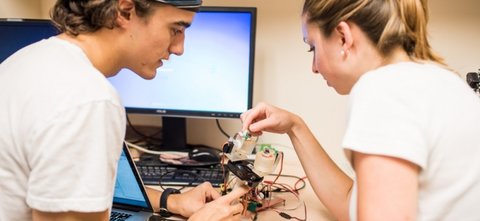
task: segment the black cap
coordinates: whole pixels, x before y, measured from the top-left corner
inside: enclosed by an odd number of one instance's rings
[[[196,9],[200,7],[202,3],[202,0],[153,0],[155,1],[166,4],[172,5],[178,8],[189,9]]]

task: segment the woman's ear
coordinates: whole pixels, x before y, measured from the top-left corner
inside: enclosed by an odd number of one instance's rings
[[[342,50],[345,55],[349,55],[348,54],[353,45],[353,39],[352,30],[350,24],[346,22],[342,21],[337,26],[335,30],[339,35],[341,39],[342,46]]]

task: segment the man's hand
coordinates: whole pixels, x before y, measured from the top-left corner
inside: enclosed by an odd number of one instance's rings
[[[217,190],[215,190],[209,182],[205,182],[188,191],[181,194],[173,194],[168,197],[167,202],[168,210],[174,214],[178,214],[185,217],[190,217],[193,213],[197,211],[201,208],[205,206],[205,204],[216,199],[222,197]]]
[[[238,203],[237,200],[248,192],[248,188],[242,187],[236,187],[233,191],[226,195],[218,198],[213,201],[208,203],[202,208],[198,211],[193,214],[188,220],[191,221],[204,220],[214,221],[239,220],[244,209],[242,204]]]

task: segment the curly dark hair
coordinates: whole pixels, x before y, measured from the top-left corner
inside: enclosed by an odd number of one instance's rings
[[[50,14],[52,20],[55,26],[62,32],[75,36],[81,33],[89,33],[94,32],[104,27],[107,28],[112,29],[117,26],[116,19],[119,11],[118,4],[118,0],[57,0],[57,1]],[[153,5],[162,5],[164,4],[146,0],[133,0],[136,14],[140,17],[145,18],[149,16],[153,10]],[[120,15],[128,18],[129,13],[120,11]]]

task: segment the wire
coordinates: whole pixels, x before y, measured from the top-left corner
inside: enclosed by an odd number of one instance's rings
[[[303,202],[304,206],[304,217],[306,218],[302,219],[294,216],[292,216],[284,212],[279,211],[275,209],[271,209],[276,212],[282,217],[289,220],[292,219],[300,221],[306,221],[307,219],[307,211],[305,202]]]
[[[222,193],[225,194],[227,193],[228,185],[228,177],[226,175],[226,170],[225,165],[226,155],[222,154],[221,158],[221,162],[219,163],[221,163],[222,173],[224,175],[223,179],[224,178],[223,188]]]
[[[306,186],[306,181],[307,177],[300,177],[292,175],[287,175],[281,174],[280,177],[284,177],[293,178],[297,179],[297,180],[294,185],[294,189],[293,187],[292,190],[297,192],[305,188]],[[278,188],[271,191],[274,192],[290,192],[288,191],[283,190],[285,189]],[[270,185],[272,184],[272,181],[265,181],[263,182],[267,184]],[[277,176],[277,174],[267,174],[270,176]],[[300,184],[302,185],[299,187],[297,187],[299,183]]]
[[[187,170],[182,170],[178,169],[176,170],[168,171],[162,174],[159,178],[159,186],[164,192],[165,190],[165,188],[162,182],[163,177],[169,174],[176,174],[174,173],[181,171],[179,172],[187,173],[195,177],[195,180],[191,182],[193,182],[201,180],[203,182],[206,180],[202,179],[196,174],[192,172]],[[178,189],[179,191],[184,189],[187,186],[183,186]],[[194,186],[190,182],[188,186]]]
[[[294,147],[292,146],[287,145],[279,143],[258,143],[257,142],[256,147],[258,147],[262,145],[270,145],[276,147],[274,146],[278,147],[282,147],[286,149],[290,149],[294,150]]]
[[[298,192],[300,190],[306,187],[306,184],[305,179],[307,179],[307,176],[305,176],[303,177],[298,180],[297,181],[294,185],[294,190]],[[297,188],[297,183],[298,185],[301,181],[303,184],[300,188]]]
[[[272,183],[275,184],[278,179],[282,173],[283,169],[284,160],[284,156],[283,152],[278,153],[281,155],[280,170],[277,176]]]
[[[178,155],[183,157],[187,157],[188,155],[188,153],[187,152],[171,151],[157,151],[149,150],[145,148],[135,144],[131,143],[127,141],[125,141],[128,147],[131,147],[136,149],[142,152],[143,152],[156,155],[167,154],[173,154]]]
[[[220,124],[219,119],[216,119],[216,122],[217,126],[223,135],[227,137],[228,138],[230,138],[229,134],[224,131]]]
[[[159,138],[154,137],[162,133],[162,128],[158,129],[160,130],[150,135],[147,135],[141,132],[132,124],[128,114],[126,114],[126,118],[128,125],[132,131],[133,131],[138,135],[139,135],[146,141],[152,139],[150,140],[161,141],[163,140]]]

